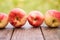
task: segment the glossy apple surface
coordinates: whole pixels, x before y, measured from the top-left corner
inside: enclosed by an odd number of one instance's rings
[[[0,28],[5,28],[8,23],[8,18],[7,14],[3,13],[0,13]]]
[[[56,10],[48,10],[46,13],[45,17],[45,21],[46,25],[48,25],[50,27],[58,27],[60,24],[60,12]]]
[[[17,28],[18,28],[22,26],[26,23],[27,18],[26,13],[25,11],[19,8],[15,8],[11,10],[9,14],[9,20],[12,25]]]
[[[38,27],[43,23],[44,19],[44,17],[41,12],[37,11],[31,11],[28,16],[28,20],[29,24],[30,24],[34,27]]]

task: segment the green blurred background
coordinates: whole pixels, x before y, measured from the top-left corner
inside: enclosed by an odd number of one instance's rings
[[[44,15],[46,11],[49,10],[53,9],[58,10],[60,10],[60,0],[0,0],[0,12],[4,12],[8,14],[11,9],[16,8],[16,7],[21,8],[26,11],[27,15],[30,11],[34,10],[38,10],[42,12]]]

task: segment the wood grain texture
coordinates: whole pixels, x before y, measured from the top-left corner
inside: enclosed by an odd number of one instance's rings
[[[10,39],[12,35],[13,29],[0,29],[0,40],[10,40]]]
[[[44,35],[45,40],[60,40],[60,28],[54,28],[42,27],[43,37]]]
[[[15,29],[14,33],[12,37],[12,40],[44,40],[42,35],[41,32],[40,28],[32,28],[30,29]]]

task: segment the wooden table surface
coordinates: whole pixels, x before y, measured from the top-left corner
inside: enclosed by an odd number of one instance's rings
[[[0,29],[0,40],[60,40],[60,28],[50,28],[42,26],[41,27],[35,28],[26,29],[16,28],[10,28]],[[24,26],[30,27],[28,25],[28,24]],[[12,25],[7,25],[10,26]]]

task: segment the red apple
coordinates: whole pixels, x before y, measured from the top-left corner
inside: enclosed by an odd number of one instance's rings
[[[45,19],[45,23],[50,27],[58,27],[60,24],[60,12],[56,10],[49,10],[46,12]]]
[[[17,8],[15,8],[11,10],[9,16],[9,20],[12,25],[17,28],[18,28],[24,25],[25,24],[27,19],[26,14],[24,10]]]
[[[5,28],[8,23],[8,16],[4,13],[0,13],[0,28]]]
[[[44,19],[44,17],[41,12],[37,11],[32,11],[29,13],[28,20],[29,24],[30,24],[34,27],[38,27],[39,26],[43,23]]]

